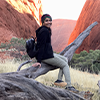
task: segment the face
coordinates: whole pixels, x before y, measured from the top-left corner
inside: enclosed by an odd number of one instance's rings
[[[52,24],[52,20],[50,18],[46,18],[44,21],[43,26],[45,26],[49,28],[50,28]]]

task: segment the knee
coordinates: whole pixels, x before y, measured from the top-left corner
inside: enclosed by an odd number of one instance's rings
[[[68,64],[68,58],[64,57],[64,59]]]
[[[68,64],[66,62],[61,65],[63,67],[61,68],[68,67]]]

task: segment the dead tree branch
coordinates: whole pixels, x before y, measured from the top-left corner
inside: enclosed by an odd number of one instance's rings
[[[76,94],[68,91],[68,90],[56,88],[45,86],[42,84],[34,80],[36,78],[39,76],[44,74],[51,70],[57,69],[57,67],[48,65],[43,63],[42,62],[42,66],[40,68],[38,67],[31,67],[21,70],[20,70],[23,65],[27,63],[31,62],[31,60],[29,60],[20,65],[17,71],[18,72],[4,73],[0,74],[0,100],[86,100],[83,97],[85,96],[80,96],[80,94]],[[64,57],[68,58],[68,61],[71,61],[73,55],[76,50],[81,44],[83,41],[89,34],[92,28],[96,25],[97,25],[97,22],[95,22],[92,24],[76,38],[76,40],[64,49],[60,54],[66,56]]]
[[[68,60],[70,62],[73,56],[73,55],[78,47],[82,44],[83,40],[88,36],[91,30],[94,26],[98,24],[99,23],[96,22],[92,23],[88,28],[87,26],[86,30],[81,33],[72,43],[63,50],[60,54],[65,56]],[[24,73],[29,73],[30,77],[32,77],[34,79],[41,75],[45,74],[46,73],[51,70],[57,69],[57,67],[48,65],[43,63],[40,65],[42,65],[41,68],[35,67],[32,68],[32,67],[25,69],[19,72]],[[29,72],[30,69],[32,72]]]

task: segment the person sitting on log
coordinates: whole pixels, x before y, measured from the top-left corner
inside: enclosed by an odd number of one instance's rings
[[[54,84],[58,86],[63,86],[67,88],[64,88],[74,92],[78,92],[78,90],[77,90],[71,85],[71,81],[69,69],[68,62],[67,58],[61,55],[54,53],[53,52],[52,46],[51,43],[51,39],[52,31],[51,33],[52,18],[49,14],[44,14],[41,18],[42,26],[41,26],[36,30],[37,44],[37,48],[38,52],[36,56],[37,61],[38,65],[40,62],[40,65],[42,61],[43,62],[50,65],[55,66],[59,68],[60,68],[58,76],[58,78],[55,82]],[[65,83],[63,80],[62,82],[63,73],[65,77]]]

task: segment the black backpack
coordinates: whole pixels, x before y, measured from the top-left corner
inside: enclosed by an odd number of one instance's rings
[[[34,58],[36,55],[38,51],[37,49],[36,51],[36,43],[35,39],[37,38],[32,37],[32,38],[26,41],[26,51],[28,55],[30,58]]]

